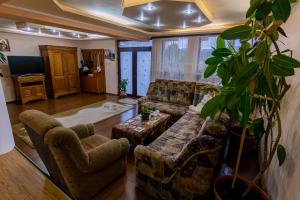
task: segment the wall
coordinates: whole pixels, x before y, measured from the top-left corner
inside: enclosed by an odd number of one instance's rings
[[[269,170],[266,174],[263,182],[268,192],[273,200],[300,200],[300,192],[299,188],[300,182],[300,146],[299,148],[300,140],[300,73],[300,69],[296,69],[296,75],[288,79],[288,83],[292,85],[283,100],[280,112],[282,123],[282,138],[280,143],[284,145],[287,152],[287,156],[284,164],[280,168],[278,165],[278,161],[275,156]],[[283,38],[281,39],[285,44],[285,48],[293,50],[293,56],[298,59],[300,59],[300,38],[299,34],[300,20],[300,7],[299,3],[293,9],[292,15],[288,21],[284,26],[285,32],[289,35],[287,39]]]
[[[117,56],[115,61],[111,61],[107,59],[105,59],[105,68],[106,86],[106,92],[109,93],[114,94],[118,94],[118,65],[117,58],[118,60]],[[113,50],[116,54],[116,40],[110,40],[112,39],[108,40],[95,40],[85,41],[81,42],[81,49],[98,49],[100,48]]]
[[[0,38],[4,38],[9,40],[11,50],[8,52],[4,52],[5,55],[34,56],[39,56],[40,54],[38,45],[52,45],[63,46],[78,47],[78,60],[80,61],[81,58],[80,53],[80,48],[84,49],[87,48],[100,48],[116,50],[115,40],[98,40],[80,41],[51,38],[35,36],[25,35],[21,34],[9,33],[0,32]],[[118,94],[118,69],[116,61],[110,61],[106,60],[106,81],[107,93]],[[9,74],[9,72],[7,64],[0,65],[0,70],[3,72],[4,76],[1,80],[2,83],[6,101],[9,102],[15,100],[15,96],[13,84]]]

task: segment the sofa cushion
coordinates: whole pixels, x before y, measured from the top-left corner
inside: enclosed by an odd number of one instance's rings
[[[207,94],[211,94],[209,95],[214,96],[217,94],[219,86],[209,84],[199,83],[197,84],[196,84],[194,92],[193,105],[195,106],[199,104],[204,96]]]
[[[152,110],[158,110],[164,113],[171,114],[173,116],[180,117],[186,113],[188,109],[188,107],[187,106],[183,106],[178,104],[173,104],[165,102],[157,102],[150,101],[146,102],[142,105]]]

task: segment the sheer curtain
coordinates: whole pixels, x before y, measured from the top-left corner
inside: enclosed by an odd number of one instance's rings
[[[216,75],[214,75],[208,79],[204,79],[203,75],[206,67],[205,61],[211,54],[216,44],[216,36],[193,36],[191,37],[165,38],[155,39],[153,40],[152,53],[152,67],[151,76],[152,81],[158,79],[181,80],[193,81],[202,82],[210,82],[218,84],[220,81]]]

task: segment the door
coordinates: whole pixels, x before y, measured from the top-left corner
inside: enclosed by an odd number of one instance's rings
[[[65,79],[63,63],[63,57],[61,52],[51,51],[49,53],[49,60],[51,68],[52,81],[53,87],[54,96],[56,96],[56,93],[65,93],[67,90],[68,92],[68,80]]]
[[[77,59],[75,54],[72,52],[64,51],[66,52],[63,52],[64,73],[68,84],[68,90],[72,92],[73,91],[79,91],[79,81],[78,72],[78,68],[76,60]]]
[[[145,96],[147,92],[150,83],[151,77],[151,48],[152,42],[145,42],[128,41],[124,42],[119,42],[119,56],[120,60],[119,65],[119,80],[127,79],[128,81],[127,90],[127,94],[134,96]]]

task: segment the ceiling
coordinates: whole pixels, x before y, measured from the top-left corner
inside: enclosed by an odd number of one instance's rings
[[[18,21],[23,20],[27,22],[49,25],[90,33],[107,35],[119,39],[128,39],[145,40],[151,37],[175,35],[197,34],[206,33],[219,32],[227,28],[242,22],[246,11],[249,6],[249,0],[200,0],[211,14],[211,18],[204,23],[182,26],[177,25],[182,18],[176,15],[176,21],[172,13],[175,10],[167,6],[169,1],[163,0],[159,3],[165,3],[160,15],[166,15],[166,26],[156,27],[153,22],[157,22],[157,18],[146,22],[137,19],[137,11],[135,14],[134,9],[127,12],[123,9],[122,0],[32,0],[4,0],[6,2],[0,6],[0,17],[11,19]],[[20,13],[29,13],[24,15]],[[197,14],[201,13],[201,9]],[[74,24],[69,23],[74,21]],[[54,19],[51,20],[50,16]]]

